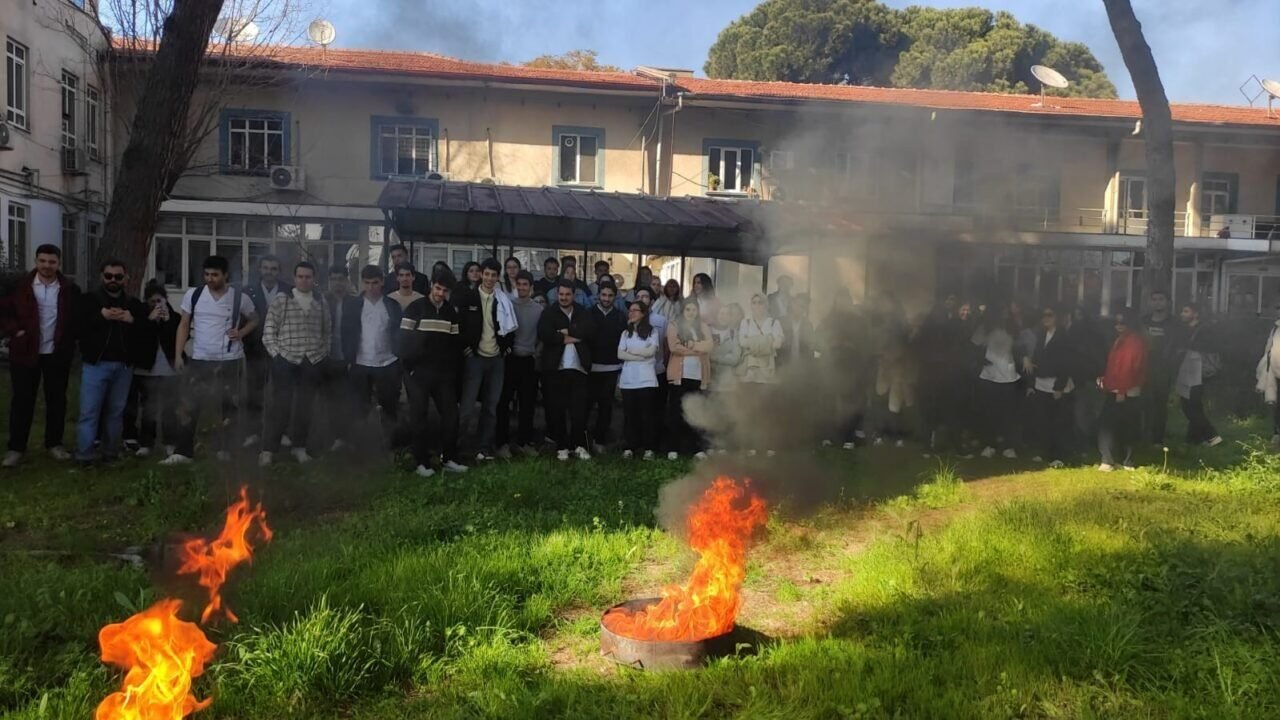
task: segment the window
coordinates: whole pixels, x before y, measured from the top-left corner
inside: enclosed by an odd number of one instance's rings
[[[795,159],[794,152],[781,150],[772,150],[769,154],[769,169],[775,171],[782,171],[793,170],[795,167]]]
[[[557,146],[556,165],[556,183],[561,184],[575,184],[593,186],[603,185],[603,154],[601,150],[604,140],[604,133],[602,129],[584,128],[554,127],[553,132]]]
[[[1216,173],[1210,172],[1204,174],[1201,181],[1201,215],[1207,228],[1213,215],[1231,214],[1237,212],[1237,204],[1239,177],[1236,173]]]
[[[1059,210],[1059,181],[1057,173],[1050,169],[1037,164],[1023,163],[1018,165],[1014,187],[1014,206],[1018,214],[1035,217],[1056,218]]]
[[[61,77],[61,119],[63,162],[63,168],[69,170],[77,169],[76,161],[78,98],[79,92],[78,77],[64,70]]]
[[[87,257],[90,264],[95,263],[102,233],[102,226],[101,221],[95,220],[88,220],[86,224],[87,252]]]
[[[91,160],[100,160],[99,152],[101,99],[98,89],[92,86],[86,86],[85,106],[85,142],[87,152]]]
[[[79,229],[79,215],[72,213],[62,213],[61,244],[62,253],[61,266],[64,273],[69,276],[78,277],[79,245],[78,241]],[[93,259],[91,255],[89,261],[92,265]]]
[[[371,120],[370,172],[373,179],[385,179],[392,176],[422,177],[437,171],[438,163],[437,147],[438,123],[433,119],[374,116]]]
[[[8,240],[3,259],[10,269],[24,269],[26,265],[26,251],[29,235],[28,223],[30,211],[29,207],[20,203],[9,202],[7,213],[7,236]]]
[[[758,148],[756,144],[731,144],[725,141],[704,141],[705,153],[707,160],[707,175],[705,184],[709,192],[748,192],[754,187],[755,167]]]
[[[229,110],[223,112],[221,131],[223,172],[241,172],[257,174],[266,174],[271,166],[288,164],[289,152],[289,114],[269,111],[239,111]]]
[[[28,101],[29,97],[28,48],[10,38],[6,38],[6,121],[15,127],[28,129]]]
[[[975,177],[974,158],[971,146],[961,145],[956,147],[952,200],[954,206],[965,208],[972,208],[976,205],[975,190]]]

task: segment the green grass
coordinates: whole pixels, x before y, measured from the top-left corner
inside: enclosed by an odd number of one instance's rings
[[[743,624],[771,632],[748,653],[716,661],[702,672],[645,674],[613,668],[593,656],[599,611],[631,594],[681,577],[691,558],[653,519],[660,487],[690,469],[683,463],[627,463],[613,459],[563,464],[544,459],[492,464],[467,474],[422,481],[400,470],[340,463],[261,474],[249,464],[170,469],[133,461],[84,471],[37,460],[0,481],[0,715],[17,718],[85,718],[120,677],[97,660],[96,631],[164,595],[183,597],[192,616],[202,597],[190,583],[136,568],[110,555],[214,528],[242,479],[261,492],[277,538],[231,580],[226,597],[242,623],[207,629],[220,651],[197,693],[216,697],[208,718],[1256,718],[1280,716],[1280,644],[1280,460],[1266,451],[1232,443],[1209,452],[1173,450],[1165,473],[1159,451],[1143,458],[1151,470],[1105,475],[1086,468],[1047,472],[1000,460],[938,461],[908,450],[824,451],[817,458],[836,486],[815,516],[775,515],[749,565]],[[1251,424],[1228,426],[1237,442],[1258,432]]]

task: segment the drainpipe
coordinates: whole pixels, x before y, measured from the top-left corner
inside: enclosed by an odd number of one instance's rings
[[[658,118],[659,128],[659,134],[655,168],[657,195],[664,197],[670,195],[671,185],[671,177],[674,154],[674,115],[683,110],[684,92],[678,92],[674,106],[661,111]],[[661,102],[667,102],[667,90],[669,86],[670,80],[663,79]],[[664,156],[671,154],[672,161],[663,164]],[[669,120],[670,131],[665,130]]]
[[[494,172],[493,145],[492,137],[490,128],[486,128],[486,134],[487,152],[489,171],[489,177],[496,177],[496,173]]]

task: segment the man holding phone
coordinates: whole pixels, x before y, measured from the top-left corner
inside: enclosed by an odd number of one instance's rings
[[[101,265],[101,285],[98,290],[81,296],[77,322],[82,363],[76,458],[80,463],[90,463],[100,458],[95,445],[101,427],[105,427],[106,435],[102,443],[102,455],[111,460],[118,451],[122,443],[123,417],[132,378],[130,352],[136,333],[135,327],[148,313],[140,300],[125,293],[127,274],[123,261],[111,259]]]

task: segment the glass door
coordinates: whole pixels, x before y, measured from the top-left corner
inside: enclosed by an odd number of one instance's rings
[[[1145,233],[1147,225],[1147,202],[1145,177],[1139,176],[1120,176],[1119,201],[1117,219],[1120,233]]]

